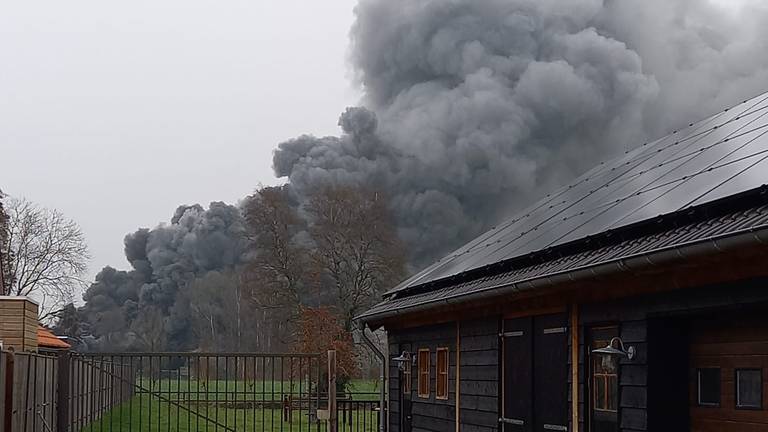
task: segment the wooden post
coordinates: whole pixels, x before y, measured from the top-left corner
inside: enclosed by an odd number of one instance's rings
[[[329,400],[328,404],[329,414],[329,423],[328,432],[338,432],[338,425],[337,421],[338,417],[336,395],[336,350],[328,350],[328,396]]]
[[[14,385],[14,366],[15,360],[13,351],[9,351],[5,353],[6,360],[5,375],[5,383],[4,396],[5,400],[3,418],[4,431],[9,432],[13,430],[12,426],[13,412],[13,405],[14,397],[13,393]]]
[[[579,432],[579,357],[579,324],[578,305],[573,303],[571,311],[571,379],[572,391],[571,396],[572,400],[571,413],[572,432]]]
[[[456,396],[455,407],[455,431],[460,432],[461,421],[460,420],[460,402],[461,398],[460,391],[460,381],[461,361],[460,356],[461,350],[460,325],[460,321],[456,320],[456,325],[456,364],[455,389]]]
[[[70,353],[66,351],[59,353],[57,361],[57,382],[56,405],[56,431],[64,432],[69,430],[69,411],[70,389]],[[124,396],[120,395],[121,399]]]

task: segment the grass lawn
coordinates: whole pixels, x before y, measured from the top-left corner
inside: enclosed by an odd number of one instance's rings
[[[284,418],[279,403],[283,395],[293,394],[294,399],[299,399],[299,385],[295,382],[263,382],[249,383],[230,381],[211,381],[202,382],[182,380],[164,379],[155,381],[143,380],[138,385],[152,392],[153,396],[146,394],[137,395],[106,413],[100,418],[89,423],[78,424],[74,429],[83,432],[151,431],[156,432],[198,432],[219,431],[224,432],[228,430],[270,432],[327,431],[327,426],[322,422],[310,421],[310,412],[318,409],[313,400],[311,409],[306,401],[308,394],[305,382],[301,385],[301,396],[305,400],[300,409],[296,401],[289,420]],[[374,404],[360,406],[353,412],[343,409],[343,402],[340,406],[340,431],[377,431],[377,414],[372,411]],[[356,401],[365,400],[378,401],[376,382],[371,380],[357,380],[350,384],[351,398]],[[267,406],[262,405],[260,401],[275,402]],[[168,399],[176,403],[167,403]]]
[[[306,396],[316,396],[316,390],[306,381],[301,382],[288,380],[282,381],[247,381],[221,380],[207,380],[203,381],[182,379],[178,380],[170,379],[153,380],[144,378],[137,381],[137,385],[153,393],[159,393],[171,400],[218,401],[246,401],[277,400],[281,399],[281,395]],[[354,400],[378,400],[379,386],[378,380],[357,379],[350,382],[346,394]]]

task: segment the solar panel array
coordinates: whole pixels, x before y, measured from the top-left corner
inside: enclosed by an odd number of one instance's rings
[[[562,244],[660,215],[677,211],[760,186],[768,182],[768,92],[755,98],[634,149],[613,160],[602,163],[580,177],[570,185],[550,195],[415,275],[391,290],[387,294],[449,277],[504,260]]]

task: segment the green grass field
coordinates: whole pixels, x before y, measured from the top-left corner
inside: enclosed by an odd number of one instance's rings
[[[300,398],[298,383],[286,381],[249,383],[230,381],[212,381],[202,382],[165,379],[161,380],[143,380],[138,384],[152,394],[138,394],[106,413],[93,422],[77,424],[75,429],[84,432],[148,431],[157,432],[223,432],[229,430],[262,432],[323,431],[327,430],[325,423],[313,420],[317,406],[315,400],[308,402],[306,396],[316,397],[316,393],[307,394],[306,386],[302,382]],[[340,431],[377,431],[377,413],[372,410],[376,403],[357,405],[357,410],[349,412],[349,403],[342,402],[340,406]],[[368,380],[357,380],[350,384],[347,398],[357,401],[377,401],[378,383]],[[280,402],[283,395],[292,394],[294,399],[293,409],[288,419],[284,418]]]
[[[232,400],[271,400],[284,394],[303,395],[316,395],[316,390],[306,381],[301,382],[288,380],[282,381],[256,381],[208,380],[204,381],[164,379],[158,380],[152,380],[144,378],[136,382],[140,387],[154,393],[166,394],[166,396],[174,400],[180,397],[195,400],[224,400],[226,394]],[[380,388],[377,380],[354,380],[348,386],[347,393],[355,400],[370,400],[374,399]]]

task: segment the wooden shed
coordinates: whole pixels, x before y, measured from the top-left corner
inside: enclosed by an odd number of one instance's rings
[[[36,302],[26,297],[12,296],[0,296],[0,341],[5,349],[11,348],[17,351],[37,351],[38,306]]]
[[[430,431],[597,431],[768,431],[768,189],[768,96],[761,95],[603,163],[384,294],[384,300],[357,318],[368,326],[387,329],[389,349],[389,430],[393,432]]]
[[[55,354],[63,351],[67,351],[71,349],[71,345],[60,337],[56,336],[51,330],[41,325],[38,326],[37,335],[38,350],[40,353]]]

